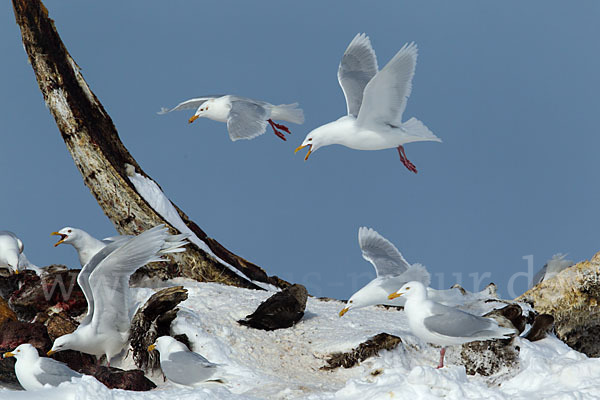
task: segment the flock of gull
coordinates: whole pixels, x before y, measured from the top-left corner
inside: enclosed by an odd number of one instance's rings
[[[419,141],[442,141],[415,117],[402,122],[403,113],[411,91],[417,56],[417,46],[413,43],[404,45],[381,71],[369,39],[365,34],[358,34],[346,49],[338,69],[338,79],[346,98],[347,115],[311,131],[296,150],[308,148],[305,160],[320,147],[337,143],[358,150],[397,149],[402,163],[411,171],[418,172],[406,156],[403,144]],[[147,230],[136,236],[119,236],[98,240],[79,228],[66,227],[52,234],[61,237],[55,245],[71,244],[77,251],[82,268],[77,279],[88,303],[87,312],[74,332],[57,338],[47,356],[69,349],[105,358],[107,365],[127,347],[131,320],[129,277],[135,271],[149,262],[163,261],[166,254],[185,251],[187,235],[170,235],[166,227],[161,225]],[[376,278],[354,294],[339,313],[340,318],[353,309],[380,304],[403,306],[411,332],[424,341],[441,346],[439,368],[443,367],[443,360],[446,346],[481,340],[502,339],[518,334],[514,328],[501,326],[494,319],[477,316],[456,308],[462,301],[459,289],[439,290],[429,288],[430,275],[421,264],[409,264],[395,246],[373,229],[361,227],[357,234],[363,257],[375,267]],[[161,113],[187,109],[197,109],[188,122],[204,117],[226,123],[231,140],[251,139],[264,133],[269,124],[276,136],[284,140],[291,131],[274,119],[300,124],[304,121],[303,111],[296,104],[279,105],[232,95],[202,96],[185,101],[171,109],[163,109]],[[213,378],[219,367],[172,338],[164,335],[147,349],[159,351],[161,369],[169,380],[180,385],[192,386],[206,382],[222,382]],[[50,357],[41,357],[32,345],[26,343],[3,355],[16,358],[15,370],[18,380],[27,391],[60,384],[82,375]],[[25,257],[21,240],[11,232],[1,231],[0,236],[0,265],[17,274],[23,269],[35,268]]]

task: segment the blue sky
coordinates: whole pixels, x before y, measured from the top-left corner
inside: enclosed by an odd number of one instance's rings
[[[54,0],[45,2],[65,43],[88,82],[114,120],[122,140],[146,172],[161,185],[169,197],[214,238],[233,251],[287,280],[303,283],[315,295],[346,298],[374,275],[371,266],[361,258],[357,242],[358,226],[371,226],[393,242],[410,262],[422,262],[433,275],[433,287],[448,287],[457,281],[474,290],[473,274],[490,273],[481,283],[495,282],[505,296],[510,276],[528,270],[523,256],[533,255],[535,270],[556,252],[566,252],[575,260],[587,259],[600,249],[598,206],[600,200],[597,127],[600,57],[598,50],[600,3],[592,1],[570,2],[547,1],[299,2],[269,1],[258,2],[110,1],[102,2]],[[67,225],[80,227],[101,238],[115,232],[81,179],[45,105],[27,61],[9,1],[0,5],[1,94],[0,99],[2,188],[1,229],[12,230],[23,239],[29,259],[40,266],[58,263],[79,266],[73,248],[54,247],[49,233]],[[415,41],[420,49],[413,89],[404,117],[421,119],[444,143],[410,143],[405,150],[420,172],[416,176],[402,166],[395,150],[361,152],[334,145],[319,150],[306,162],[294,150],[310,130],[345,114],[345,102],[336,77],[337,65],[347,45],[358,31],[369,34],[381,68],[405,42]],[[230,142],[224,124],[202,119],[189,126],[190,111],[157,116],[158,109],[198,95],[228,92],[276,103],[299,102],[307,117],[304,126],[290,125],[292,136],[284,143],[270,132],[252,141]],[[522,292],[527,282],[516,278],[513,292]]]

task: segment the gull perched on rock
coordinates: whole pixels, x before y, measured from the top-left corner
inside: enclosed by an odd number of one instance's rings
[[[481,341],[495,339],[506,339],[519,333],[515,328],[501,327],[496,320],[474,315],[455,308],[446,306],[428,299],[426,287],[421,282],[413,281],[405,284],[396,292],[390,295],[390,300],[403,295],[406,299],[404,307],[410,329],[414,335],[427,342],[442,346],[440,353],[440,361],[437,368],[442,368],[443,364],[446,346],[455,345],[476,341]]]
[[[22,387],[27,391],[43,389],[46,386],[57,386],[61,383],[71,381],[72,378],[81,378],[81,374],[71,369],[66,365],[50,358],[40,357],[36,348],[28,343],[20,345],[11,352],[4,353],[3,358],[16,357],[15,372],[18,380]]]
[[[416,167],[407,159],[403,146],[407,143],[422,141],[433,141],[442,142],[423,123],[414,117],[402,123],[402,116],[412,89],[412,80],[416,66],[417,54],[417,46],[413,43],[404,45],[386,66],[379,72],[375,53],[366,34],[358,34],[352,41],[345,52],[338,69],[338,80],[346,98],[347,108],[347,115],[311,131],[296,151],[308,146],[309,150],[305,157],[306,161],[311,153],[324,146],[338,144],[357,150],[380,150],[390,148],[397,148],[402,163],[411,171],[417,173]]]
[[[77,280],[83,291],[88,304],[88,311],[78,327],[73,333],[62,336],[56,339],[48,355],[63,350],[71,349],[98,356],[106,355],[108,366],[111,359],[122,350],[128,340],[131,317],[129,306],[129,278],[132,273],[149,262],[164,261],[160,256],[169,253],[185,251],[182,247],[187,243],[182,235],[170,235],[164,225],[159,225],[136,236],[119,236],[111,243],[101,248],[90,258],[89,253],[84,251],[82,256],[82,242],[91,249],[94,245],[90,235],[78,235],[84,231],[65,228],[66,232],[59,243],[72,243],[78,250],[82,262],[88,259],[81,270]],[[95,247],[100,247],[100,243],[95,243]]]
[[[219,379],[209,380],[217,371],[218,365],[210,362],[200,354],[190,351],[184,344],[169,336],[160,336],[153,344],[148,347],[148,351],[152,351],[155,349],[159,351],[161,368],[167,379],[177,384],[187,386],[193,386],[205,382],[213,382],[224,383]]]
[[[266,125],[269,124],[277,136],[285,141],[286,137],[281,131],[291,134],[289,130],[285,125],[275,123],[273,120],[281,120],[299,124],[304,123],[304,117],[302,109],[297,108],[299,103],[275,105],[263,101],[232,95],[210,95],[187,100],[170,109],[162,108],[159,114],[188,109],[196,109],[195,113],[189,120],[190,124],[200,117],[204,117],[221,122],[226,122],[229,135],[232,141],[243,139],[252,139],[264,133],[266,129]]]
[[[417,280],[428,286],[430,282],[430,274],[422,264],[409,264],[404,258],[398,249],[389,241],[371,228],[361,227],[358,232],[358,239],[363,258],[371,263],[375,269],[376,277],[366,285],[351,296],[346,305],[339,313],[340,318],[350,310],[381,304],[401,307],[404,303],[404,299],[391,300],[387,298],[406,282]],[[446,304],[456,305],[463,302],[459,289],[439,290],[428,288],[430,296]]]
[[[0,231],[0,267],[7,267],[12,272],[16,274],[20,273],[19,268],[26,260],[23,253],[24,246],[22,241],[12,232],[8,231]]]

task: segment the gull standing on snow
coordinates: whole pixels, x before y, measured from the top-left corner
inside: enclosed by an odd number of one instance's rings
[[[305,158],[306,161],[311,153],[324,146],[338,144],[357,150],[380,150],[390,148],[397,148],[402,163],[411,171],[417,173],[416,167],[406,157],[403,144],[421,141],[433,141],[442,142],[423,123],[414,117],[402,123],[402,116],[405,109],[407,100],[411,93],[412,83],[417,57],[417,46],[413,43],[404,45],[386,66],[379,72],[375,53],[366,34],[358,34],[349,45],[344,54],[338,69],[338,80],[346,98],[347,108],[347,115],[333,122],[320,126],[309,133],[301,145],[295,151],[310,146]]]
[[[15,350],[3,354],[3,358],[16,357],[15,371],[18,381],[25,390],[29,391],[42,389],[47,385],[57,387],[60,383],[71,381],[72,378],[79,378],[83,375],[71,369],[66,365],[50,358],[40,357],[36,348],[28,343],[19,345]]]
[[[477,316],[452,307],[446,306],[428,299],[426,287],[421,282],[413,281],[405,284],[396,292],[389,296],[390,300],[403,295],[406,299],[404,307],[410,329],[414,335],[427,342],[442,346],[440,353],[440,361],[437,368],[442,368],[443,364],[446,346],[462,344],[475,341],[481,341],[495,339],[506,339],[518,333],[516,329],[499,326],[497,321],[493,319]]]
[[[167,379],[179,385],[192,386],[205,382],[216,382],[223,383],[219,379],[208,380],[214,375],[217,370],[218,365],[210,362],[200,354],[190,351],[184,344],[169,336],[160,336],[153,344],[148,347],[148,351],[152,351],[155,349],[159,351],[161,368]]]
[[[393,293],[406,282],[417,280],[428,286],[430,282],[430,275],[424,266],[420,264],[409,264],[393,244],[373,229],[365,227],[360,227],[358,233],[358,239],[363,258],[371,263],[375,269],[376,278],[371,281],[351,296],[346,305],[339,313],[340,318],[350,310],[381,304],[401,307],[404,303],[404,299],[391,300],[387,297]],[[462,304],[462,297],[459,291],[454,289],[440,291],[428,288],[431,296],[447,304]]]
[[[232,141],[243,139],[252,139],[264,133],[268,123],[278,137],[285,141],[286,137],[281,131],[291,134],[289,130],[285,125],[275,123],[273,120],[281,120],[299,124],[304,123],[304,117],[302,109],[297,108],[299,103],[275,105],[263,101],[232,95],[209,95],[184,101],[171,109],[162,108],[159,114],[163,114],[173,111],[189,109],[196,109],[195,113],[189,120],[190,124],[200,117],[204,117],[221,122],[226,122],[229,135]]]
[[[128,341],[131,316],[129,308],[129,278],[132,273],[149,262],[166,261],[159,256],[169,253],[186,251],[181,247],[188,243],[179,235],[170,235],[164,225],[159,225],[136,236],[121,236],[110,244],[106,245],[89,258],[89,253],[83,252],[83,259],[79,240],[83,240],[91,246],[90,236],[77,236],[74,228],[65,228],[69,235],[65,234],[58,243],[72,243],[78,250],[82,261],[89,259],[82,268],[77,280],[82,289],[88,304],[88,309],[84,318],[74,332],[57,338],[48,354],[70,349],[98,356],[106,355],[108,366],[112,357],[119,354]]]

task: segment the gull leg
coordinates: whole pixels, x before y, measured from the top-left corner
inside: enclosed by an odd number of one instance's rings
[[[406,168],[410,171],[417,173],[417,170],[415,165],[411,162],[410,162],[406,156],[405,151],[402,145],[401,145],[397,147],[397,148],[400,158],[401,161]]]
[[[289,134],[290,133],[289,129],[285,126],[274,122],[270,119],[266,120],[271,126],[276,136],[280,138],[285,141],[287,140],[283,133],[278,130],[279,129],[283,130]]]
[[[444,367],[443,363],[446,349],[445,347],[442,347],[440,351],[440,358],[439,365],[435,368],[439,369]]]

